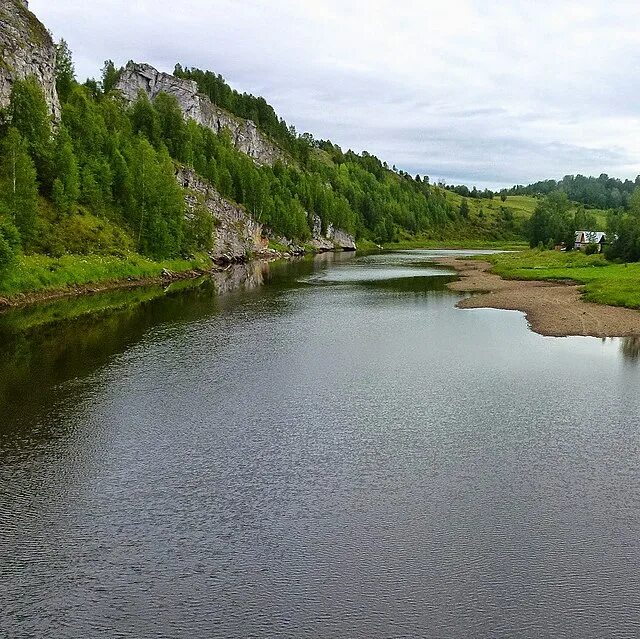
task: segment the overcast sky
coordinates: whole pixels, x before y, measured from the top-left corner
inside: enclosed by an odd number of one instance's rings
[[[118,66],[132,58],[171,72],[176,62],[221,73],[234,88],[264,96],[291,125],[356,151],[367,150],[407,171],[453,182],[493,187],[576,173],[634,178],[640,171],[640,3],[635,1],[455,0],[355,0],[83,0],[31,0],[30,7],[58,39],[64,36],[73,51],[79,79],[99,75],[103,61],[111,57]]]

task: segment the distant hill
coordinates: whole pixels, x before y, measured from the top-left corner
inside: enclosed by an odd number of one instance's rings
[[[533,183],[526,186],[518,185],[502,192],[512,195],[546,195],[554,191],[561,191],[566,193],[570,200],[581,203],[593,208],[606,209],[626,208],[633,192],[640,184],[640,175],[633,181],[614,178],[602,173],[599,177],[588,177],[581,175],[568,175],[559,180],[546,180]]]

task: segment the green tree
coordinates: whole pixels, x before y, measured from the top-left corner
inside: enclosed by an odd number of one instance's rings
[[[71,52],[66,41],[62,38],[56,46],[56,87],[59,97],[62,102],[66,102],[71,93],[75,83],[75,71]]]
[[[185,154],[186,140],[186,127],[182,111],[175,96],[164,93],[161,93],[156,97],[153,105],[157,115],[157,121],[159,128],[159,132],[172,157],[182,161],[186,160]]]
[[[463,198],[460,205],[460,210],[459,210],[461,217],[466,218],[464,219],[468,218],[469,214],[469,206],[467,198]]]
[[[142,134],[150,141],[153,146],[158,147],[161,139],[161,130],[157,112],[144,91],[140,90],[136,101],[133,105],[130,112],[131,122],[134,134]]]
[[[9,214],[4,206],[0,206],[0,273],[9,266],[13,261],[20,248],[21,240],[19,232],[9,218]]]
[[[109,59],[104,62],[101,79],[102,91],[106,94],[110,93],[115,87],[120,78],[121,72],[117,70],[112,60]]]
[[[52,181],[51,170],[51,120],[43,91],[35,78],[31,76],[24,80],[18,80],[13,83],[8,112],[11,124],[27,142],[29,152],[35,163],[39,180],[46,190]]]
[[[11,127],[7,135],[0,146],[0,199],[4,204],[11,220],[19,230],[24,241],[30,240],[34,234],[38,200],[38,186],[35,167],[28,152],[28,146],[16,128]]]
[[[565,192],[556,191],[551,193],[543,200],[538,203],[529,222],[529,240],[532,247],[541,245],[548,247],[563,243],[569,246],[573,245],[575,230],[575,218],[571,214],[571,205]]]
[[[71,213],[80,196],[80,173],[71,138],[66,127],[62,124],[55,139],[54,158],[55,175],[53,187],[53,199],[59,211],[66,214]]]
[[[133,145],[130,159],[133,190],[133,205],[131,222],[133,227],[137,248],[145,254],[158,259],[178,256],[182,249],[185,206],[182,190],[175,179],[173,164],[165,148],[158,153],[145,138],[139,137]]]
[[[634,262],[640,260],[640,186],[633,191],[629,201],[629,212],[616,216],[610,216],[608,227],[608,235],[611,240],[606,252],[608,258],[623,260],[626,262]]]

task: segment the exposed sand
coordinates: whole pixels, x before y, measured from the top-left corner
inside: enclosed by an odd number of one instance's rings
[[[571,283],[507,280],[488,272],[492,265],[488,262],[447,257],[441,257],[433,261],[439,264],[453,268],[460,274],[460,280],[448,284],[450,290],[475,293],[457,303],[459,308],[491,308],[520,311],[525,313],[532,330],[543,335],[552,336],[565,336],[576,335],[602,337],[640,336],[640,311],[582,301],[579,285]]]

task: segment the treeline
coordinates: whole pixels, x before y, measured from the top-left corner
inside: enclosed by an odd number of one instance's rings
[[[583,207],[574,208],[566,193],[561,191],[553,191],[545,198],[540,200],[527,224],[527,229],[530,245],[532,247],[554,248],[556,246],[563,246],[569,249],[573,248],[575,240],[575,231],[580,230],[588,230],[592,231],[599,230],[595,216]]]
[[[538,203],[534,212],[526,226],[531,247],[551,248],[562,246],[569,250],[573,248],[575,240],[575,232],[579,230],[595,231],[600,229],[593,213],[583,207],[574,208],[564,191],[553,191]],[[608,259],[631,262],[640,260],[640,188],[636,188],[629,199],[628,210],[611,209],[608,214],[606,234],[608,240],[604,250]],[[597,250],[596,246],[587,248],[588,252]]]
[[[449,204],[440,189],[430,187],[428,176],[412,175],[389,165],[365,151],[360,156],[350,150],[345,152],[338,146],[327,140],[317,140],[309,133],[298,134],[293,126],[288,125],[263,98],[233,90],[220,74],[182,66],[178,64],[173,73],[178,77],[194,80],[200,91],[220,107],[239,117],[253,120],[261,130],[278,143],[291,157],[301,170],[285,170],[289,175],[288,183],[300,184],[291,193],[307,210],[320,216],[324,223],[330,222],[378,242],[387,242],[396,239],[400,233],[424,233],[456,222],[464,224],[457,210]],[[340,199],[332,204],[330,192],[322,188],[323,184],[345,199],[349,210]],[[316,151],[322,151],[330,157],[330,162]],[[336,207],[332,221],[330,211],[332,206]],[[247,207],[253,211],[250,201]]]
[[[616,178],[612,178],[602,173],[599,177],[588,177],[581,175],[568,175],[558,181],[554,180],[541,181],[524,186],[517,185],[503,192],[509,195],[547,195],[555,191],[565,192],[570,200],[581,203],[594,208],[608,209],[617,208],[627,208],[634,190],[640,185],[640,175],[633,181],[627,179],[623,181]]]
[[[303,242],[310,239],[314,216],[319,216],[324,230],[331,225],[375,242],[387,242],[415,234],[443,235],[448,227],[457,231],[466,228],[466,218],[427,177],[409,175],[365,152],[360,155],[306,134],[300,136],[281,119],[264,99],[237,93],[214,73],[176,68],[178,76],[195,78],[200,88],[219,105],[241,117],[251,118],[290,154],[292,161],[263,167],[235,149],[225,131],[219,134],[184,118],[175,98],[161,93],[152,104],[142,92],[135,103],[128,106],[114,89],[119,73],[111,61],[106,61],[100,81],[76,82],[71,55],[64,41],[58,45],[57,86],[62,108],[61,120],[53,127],[41,88],[34,78],[14,82],[9,108],[0,116],[0,261],[7,263],[18,250],[57,256],[67,253],[117,254],[135,251],[158,260],[191,255],[211,248],[214,219],[203,206],[192,216],[185,216],[184,192],[175,179],[176,163],[188,166],[210,182],[227,198],[245,206],[249,213],[273,233]]]
[[[479,190],[474,186],[470,189],[465,185],[452,185],[442,184],[443,188],[456,193],[464,198],[481,199],[493,199],[497,193],[489,189]],[[504,196],[503,200],[507,198]]]

